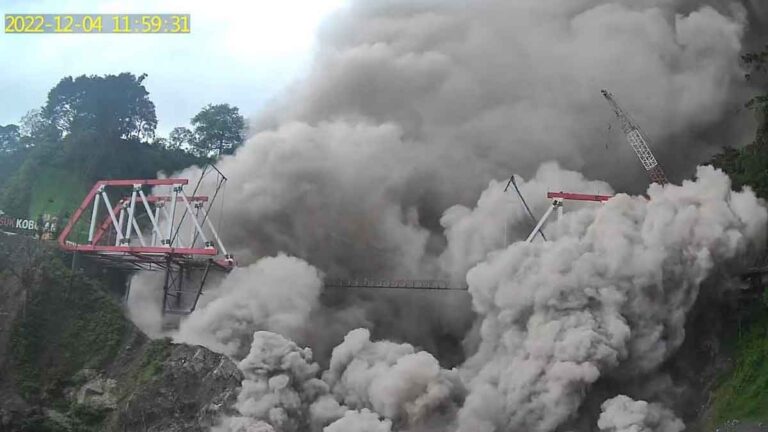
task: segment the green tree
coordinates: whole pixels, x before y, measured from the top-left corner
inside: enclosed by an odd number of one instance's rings
[[[194,138],[192,131],[185,127],[175,127],[170,133],[168,138],[167,147],[169,149],[175,150],[180,149],[186,146],[192,146]]]
[[[740,149],[726,147],[709,162],[713,165],[722,169],[730,176],[736,188],[748,185],[753,188],[760,197],[768,198],[768,84],[766,80],[766,72],[768,72],[768,45],[762,52],[745,54],[741,59],[748,72],[746,78],[756,87],[762,89],[762,93],[752,98],[746,105],[755,113],[759,121],[759,126],[754,142]]]
[[[245,122],[243,116],[239,114],[239,109],[228,104],[221,104],[213,105],[209,104],[193,117],[191,122],[194,128],[194,138],[192,143],[201,155],[220,154],[231,154],[242,143],[244,136]]]
[[[54,126],[60,137],[76,132],[93,132],[105,139],[125,139],[149,142],[154,138],[157,121],[154,105],[149,98],[149,94],[143,84],[146,74],[137,77],[130,73],[122,73],[118,75],[67,77],[63,79],[49,92],[47,102],[42,110],[42,119]]]
[[[21,143],[21,137],[18,126],[14,124],[10,124],[5,126],[0,126],[0,153],[7,153],[14,152],[23,147]]]
[[[19,123],[19,130],[22,137],[34,144],[35,143],[41,141],[50,141],[56,138],[57,132],[53,126],[43,115],[41,109],[34,109],[27,112],[21,119]],[[27,144],[27,148],[34,145]]]

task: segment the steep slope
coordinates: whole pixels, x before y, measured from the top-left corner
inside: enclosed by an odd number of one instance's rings
[[[81,272],[72,273],[62,262],[62,258],[51,246],[27,238],[1,236],[0,250],[6,251],[0,261],[0,421],[0,431],[144,431],[148,430],[181,431],[205,431],[233,402],[242,377],[234,364],[227,358],[201,347],[172,344],[168,341],[151,341],[125,319],[116,297],[120,286],[100,271],[87,277]]]

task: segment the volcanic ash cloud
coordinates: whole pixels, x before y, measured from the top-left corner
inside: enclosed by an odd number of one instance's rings
[[[467,6],[463,1],[354,1],[334,15],[319,34],[317,53],[306,76],[252,122],[249,141],[234,155],[222,158],[216,165],[230,178],[225,195],[228,221],[222,238],[243,264],[280,252],[298,256],[332,276],[423,277],[433,269],[444,244],[439,218],[449,206],[470,204],[492,179],[508,178],[513,172],[530,177],[542,162],[554,160],[591,178],[607,179],[616,189],[637,191],[645,181],[643,170],[624,143],[618,124],[607,130],[612,115],[598,91],[609,87],[656,141],[660,158],[671,173],[689,173],[698,162],[690,155],[705,155],[727,141],[707,142],[672,138],[727,122],[728,113],[743,105],[743,73],[738,63],[745,23],[743,10],[703,6],[691,9],[688,0],[584,0],[478,0]],[[198,169],[180,175],[198,178]]]
[[[598,426],[601,432],[681,432],[685,428],[683,423],[669,410],[657,404],[650,404],[644,401],[636,401],[626,396],[622,395],[606,401],[602,406],[602,413],[598,421]]]
[[[242,359],[248,351],[251,338],[255,330],[270,330],[300,340],[305,332],[310,311],[316,306],[322,285],[321,272],[300,259],[280,254],[275,257],[263,258],[247,267],[233,269],[216,290],[207,294],[217,296],[200,307],[181,323],[176,339],[181,342],[203,345],[215,351]]]
[[[516,193],[512,185],[507,189],[508,181],[500,181],[492,180],[485,191],[481,194],[476,206],[472,209],[462,205],[455,205],[445,211],[440,221],[448,242],[446,250],[441,254],[440,261],[441,269],[454,280],[463,284],[467,271],[476,264],[485,260],[489,252],[505,248],[510,243],[526,238],[535,225]],[[613,189],[605,182],[586,179],[581,173],[561,168],[556,162],[548,162],[541,165],[531,179],[525,180],[517,176],[515,181],[535,218],[539,217],[553,204],[546,198],[547,192],[565,190],[608,195],[613,194]],[[585,205],[572,202],[568,204],[570,210],[580,208]]]
[[[424,424],[433,420],[432,416],[438,408],[454,412],[463,395],[463,388],[459,381],[457,371],[442,369],[434,357],[407,344],[399,344],[387,341],[371,342],[369,332],[363,328],[349,333],[341,344],[334,349],[329,369],[321,375],[319,365],[313,361],[311,348],[304,348],[278,334],[265,331],[255,331],[249,354],[238,364],[245,377],[235,406],[241,416],[223,419],[218,430],[230,432],[272,430],[283,432],[390,431],[393,424],[404,426]]]
[[[686,181],[682,185],[650,186],[649,198],[618,195],[603,205],[571,212],[558,226],[558,235],[553,241],[537,243],[517,242],[505,250],[494,253],[467,273],[475,310],[482,316],[480,349],[462,368],[469,385],[469,395],[459,415],[459,432],[487,432],[507,430],[551,431],[575,414],[588,388],[604,374],[619,373],[625,377],[654,370],[684,341],[685,316],[697,298],[700,283],[717,268],[728,262],[733,268],[764,237],[767,212],[751,191],[731,192],[728,176],[710,167],[699,167],[696,181]]]
[[[334,350],[325,372],[312,360],[312,352],[279,335],[267,332],[254,333],[249,354],[239,364],[246,377],[236,406],[243,416],[226,420],[230,430],[260,430],[268,425],[278,431],[412,430],[419,431],[499,432],[507,430],[552,431],[573,419],[592,385],[603,377],[630,378],[654,372],[683,342],[686,315],[696,300],[702,282],[716,271],[724,276],[746,264],[750,253],[763,245],[768,212],[752,191],[733,192],[727,175],[711,167],[699,167],[696,180],[681,185],[651,186],[647,198],[619,194],[607,202],[575,209],[551,227],[550,242],[517,242],[504,249],[492,251],[468,273],[467,282],[480,323],[478,351],[457,370],[443,369],[432,355],[403,343],[372,341],[368,329],[352,330]],[[671,411],[658,404],[619,396],[605,401],[597,426],[611,432],[635,430],[678,432],[684,427]],[[466,218],[486,214],[481,208],[491,201],[482,201]]]
[[[324,381],[328,383],[334,396],[343,404],[353,409],[370,408],[385,417],[403,424],[418,424],[427,418],[439,407],[449,409],[462,399],[464,390],[459,380],[457,371],[442,369],[436,358],[424,351],[418,351],[409,344],[399,344],[387,341],[371,341],[369,331],[365,329],[358,329],[350,332],[341,344],[334,349],[329,368],[323,375]]]

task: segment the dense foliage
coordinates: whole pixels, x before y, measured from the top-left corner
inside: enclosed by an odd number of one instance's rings
[[[157,123],[155,108],[143,83],[146,74],[137,77],[129,73],[122,73],[118,75],[69,77],[64,78],[49,92],[47,101],[42,110],[43,116],[58,132],[61,137],[76,131],[93,131],[102,139],[120,138],[128,140],[151,140],[154,136]]]
[[[11,339],[12,360],[21,392],[26,399],[33,400],[44,394],[55,394],[66,384],[68,379],[83,368],[100,368],[115,356],[129,327],[118,304],[103,291],[98,283],[81,275],[71,273],[57,258],[48,256],[46,260],[37,264],[38,276],[28,291],[27,307],[24,314],[14,328]]]
[[[756,96],[745,105],[754,112],[759,122],[758,130],[754,141],[741,149],[731,148],[726,148],[712,159],[712,164],[728,173],[736,187],[750,186],[761,198],[768,198],[768,92]],[[765,83],[768,60],[768,46],[763,52],[746,54],[741,58],[748,71],[747,79],[755,83],[756,87],[766,89]]]
[[[68,77],[61,80],[49,93],[45,104],[38,110],[32,110],[22,118],[19,125],[0,126],[0,209],[13,216],[36,219],[44,213],[63,219],[77,206],[91,184],[100,179],[127,178],[155,178],[158,172],[174,172],[192,165],[202,165],[208,161],[208,152],[200,152],[193,146],[192,133],[179,139],[177,132],[167,140],[156,136],[157,119],[154,105],[144,84],[147,75],[134,76],[128,72],[117,75]],[[202,120],[198,124],[212,136],[216,136],[216,126]]]
[[[714,424],[721,424],[731,419],[762,421],[768,420],[768,362],[765,361],[768,356],[768,315],[763,311],[751,325],[744,335],[737,341],[737,346],[734,366],[730,374],[724,378],[718,387],[714,395]]]
[[[732,357],[733,366],[730,372],[723,377],[712,395],[711,418],[711,426],[720,425],[731,419],[748,420],[763,422],[768,420],[768,361],[768,317],[768,289],[763,296],[763,304],[755,304],[753,310],[746,314],[752,321],[744,323],[746,330],[736,338]],[[756,82],[761,80],[765,81],[765,74],[768,69],[768,46],[763,52],[746,54],[742,59],[748,71],[747,78],[763,89],[763,93],[757,96],[747,103],[747,107],[754,110],[760,122],[754,142],[740,149],[727,148],[712,160],[712,164],[724,170],[731,178],[735,187],[740,188],[746,186],[751,187],[761,197],[768,198],[768,94],[765,83]]]
[[[191,141],[193,146],[198,149],[199,153],[207,155],[212,154],[231,154],[242,143],[245,124],[243,116],[239,114],[238,108],[225,104],[219,104],[205,106],[199,113],[192,118],[192,124],[194,128]]]

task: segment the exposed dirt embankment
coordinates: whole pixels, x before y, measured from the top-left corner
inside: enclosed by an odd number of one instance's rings
[[[0,377],[0,431],[205,431],[233,402],[242,377],[236,367],[229,359],[198,346],[175,345],[167,341],[151,341],[124,318],[114,277],[100,272],[71,272],[54,247],[31,239],[1,235],[0,240]]]

